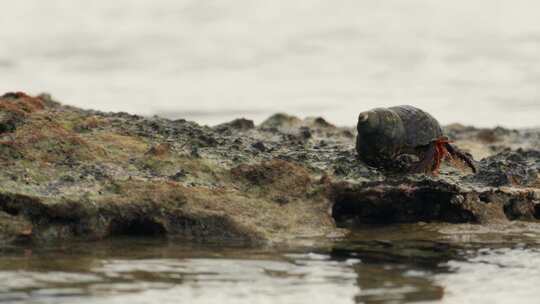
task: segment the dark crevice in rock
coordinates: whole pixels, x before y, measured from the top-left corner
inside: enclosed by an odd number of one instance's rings
[[[524,190],[515,190],[507,192],[498,189],[496,190],[488,190],[484,192],[477,193],[478,199],[482,204],[478,204],[480,208],[484,206],[493,210],[499,208],[507,220],[533,220],[538,218],[536,211],[535,194],[530,190],[522,189]],[[474,205],[474,200],[469,204]]]
[[[516,210],[517,212],[516,208],[515,204],[516,204],[515,200],[509,200],[511,201],[504,205],[503,210],[508,219],[513,220],[515,220],[517,217]]]
[[[19,215],[19,209],[14,206],[10,204],[6,204],[4,201],[0,201],[1,206],[1,210],[10,215],[16,216]]]
[[[535,201],[533,202],[534,206],[533,208],[534,212],[534,216],[536,219],[540,219],[540,202]]]
[[[179,235],[188,239],[197,239],[201,240],[208,239],[254,239],[250,232],[244,231],[234,223],[228,217],[220,215],[203,215],[195,216],[186,214],[182,216],[177,215],[173,216],[168,219],[168,227],[171,234]]]
[[[533,201],[528,200],[524,199],[514,198],[510,198],[504,205],[503,209],[505,214],[509,220],[533,220],[538,218],[537,209]]]
[[[165,235],[166,231],[165,227],[160,223],[152,219],[146,218],[136,218],[122,221],[120,220],[115,220],[111,222],[110,233],[111,236],[118,235],[142,236],[149,235],[147,236]]]
[[[333,190],[333,217],[340,226],[351,224],[383,224],[401,222],[436,221],[459,223],[476,221],[475,217],[470,211],[463,207],[463,197],[450,188],[445,188],[446,184],[439,187],[431,187],[427,185],[417,184],[386,185],[381,183],[366,186],[338,185]]]
[[[479,195],[479,200],[484,203],[490,203],[491,201],[491,200],[488,194],[487,193],[483,193]]]
[[[125,235],[132,236],[156,236],[175,235],[191,239],[237,239],[254,240],[259,238],[255,232],[246,231],[243,227],[223,215],[199,213],[191,214],[175,207],[169,210],[161,209],[155,212],[150,210],[148,205],[135,202],[127,202],[122,208],[118,208],[112,204],[106,204],[97,208],[86,201],[76,201],[66,200],[53,203],[46,203],[38,199],[19,195],[5,194],[0,194],[0,211],[7,215],[16,217],[26,221],[34,228],[31,233],[25,236],[26,241],[38,241],[50,239],[51,237],[65,239],[73,238],[96,239]]]
[[[5,212],[11,215],[24,215],[30,217],[43,213],[45,208],[40,204],[39,200],[31,197],[22,195],[6,193],[0,193],[0,210]]]

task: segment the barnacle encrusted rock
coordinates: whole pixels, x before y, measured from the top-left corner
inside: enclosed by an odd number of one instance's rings
[[[540,167],[540,131],[534,130],[478,129],[454,125],[444,131],[457,139],[456,144],[470,149],[479,161],[479,174],[466,175],[450,167],[443,167],[440,176],[385,174],[358,161],[354,145],[355,129],[337,127],[320,118],[302,119],[283,114],[273,116],[258,126],[243,118],[213,127],[202,126],[182,119],[170,120],[157,117],[149,118],[123,113],[104,113],[61,105],[46,95],[32,97],[22,93],[7,93],[0,100],[0,242],[23,241],[47,241],[69,239],[98,239],[119,235],[164,235],[195,239],[235,239],[253,241],[281,241],[300,238],[332,238],[344,235],[351,224],[414,222],[422,221],[449,222],[498,223],[513,220],[537,221],[540,216],[538,171]]]

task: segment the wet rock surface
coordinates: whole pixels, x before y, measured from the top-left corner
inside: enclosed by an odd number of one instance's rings
[[[383,173],[360,162],[356,157],[354,128],[337,127],[319,117],[302,119],[284,114],[276,114],[257,126],[251,120],[241,119],[211,127],[180,119],[176,120],[79,109],[59,104],[46,95],[31,97],[21,93],[8,93],[0,99],[0,242],[27,241],[46,241],[64,239],[98,239],[119,235],[173,235],[193,239],[223,238],[253,241],[280,241],[308,237],[334,238],[346,234],[351,225],[374,223],[379,224],[409,222],[498,223],[516,220],[537,221],[540,217],[540,130],[479,129],[457,125],[446,126],[445,131],[461,148],[469,151],[478,161],[479,172],[474,174],[445,165],[438,176],[419,174],[408,175]]]

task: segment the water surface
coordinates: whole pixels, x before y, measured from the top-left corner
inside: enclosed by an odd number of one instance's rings
[[[447,225],[423,224],[360,228],[347,239],[334,242],[301,243],[264,247],[233,243],[188,242],[174,239],[126,238],[90,243],[76,242],[43,246],[17,246],[3,247],[0,253],[0,302],[11,303],[176,303],[180,302],[197,303],[475,303],[537,303],[537,286],[540,281],[540,249],[538,245],[539,229],[535,225],[522,223],[496,227],[481,227],[473,225]]]

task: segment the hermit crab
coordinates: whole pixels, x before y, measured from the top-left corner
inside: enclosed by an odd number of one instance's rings
[[[376,108],[359,114],[357,127],[358,133],[356,143],[358,158],[370,166],[393,171],[402,171],[414,173],[423,172],[437,174],[443,159],[450,159],[455,163],[462,163],[469,167],[472,171],[476,172],[474,161],[470,155],[457,148],[443,133],[441,126],[435,118],[426,112],[413,106],[404,105],[386,108]]]

